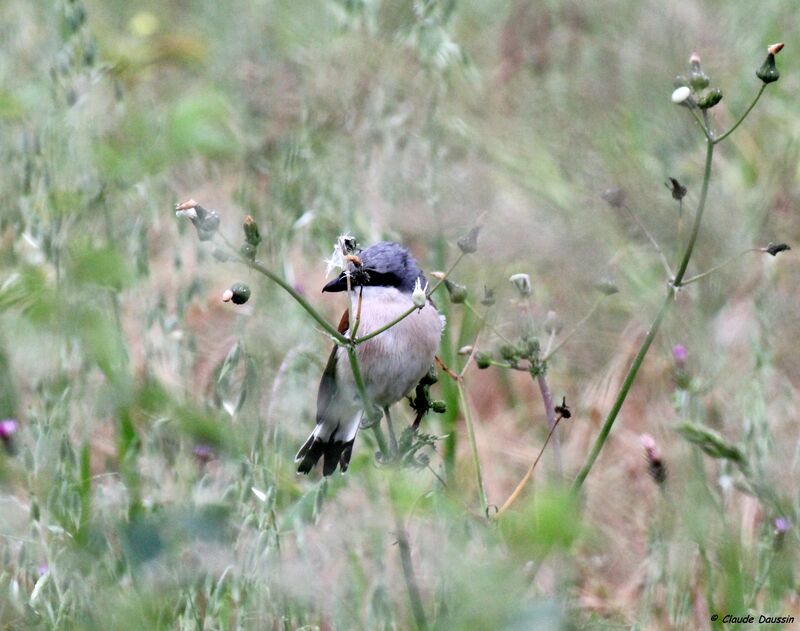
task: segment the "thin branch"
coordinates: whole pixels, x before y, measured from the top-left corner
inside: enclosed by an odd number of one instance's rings
[[[509,497],[499,509],[496,514],[497,517],[504,512],[517,500],[525,486],[531,478],[538,463],[541,458],[548,443],[562,417],[559,415],[555,420],[553,426],[550,430],[546,439],[536,458],[529,468],[512,493]]]
[[[674,276],[667,258],[657,241],[648,230],[642,220],[638,216],[627,204],[622,204],[626,211],[627,210],[631,217],[651,243],[661,259],[663,265],[670,279]]]
[[[546,377],[544,373],[540,373],[536,378],[542,397],[548,422],[548,428],[552,434],[559,419],[556,416],[553,398]],[[557,478],[560,480],[563,476],[560,439],[557,433],[553,436],[553,448],[554,464]]]
[[[702,279],[723,268],[748,253],[755,252],[763,252],[764,250],[760,248],[751,248],[738,253],[721,263],[704,272],[689,278],[681,282],[680,287],[682,287]]]
[[[429,628],[414,570],[409,540],[399,510],[391,494],[389,498],[393,513],[395,525],[395,533],[400,553],[402,569],[410,603],[417,629],[423,631]]]
[[[486,515],[488,508],[488,501],[484,485],[482,473],[475,435],[471,409],[468,400],[463,379],[458,379],[456,383],[458,390],[461,405],[464,415],[475,472],[478,489],[479,497],[483,514]]]
[[[758,101],[765,90],[768,84],[762,83],[761,87],[758,92],[755,98],[738,121],[724,134],[713,140],[715,144],[720,142],[726,138],[737,129],[739,125],[743,122],[755,106]]]

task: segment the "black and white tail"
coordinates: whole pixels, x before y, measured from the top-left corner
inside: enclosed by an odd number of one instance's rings
[[[361,418],[361,411],[354,418],[345,423],[326,420],[318,422],[314,430],[300,449],[295,457],[295,461],[298,465],[298,472],[307,474],[312,470],[321,457],[323,457],[323,476],[330,476],[339,465],[343,474],[347,471],[351,457],[354,442],[359,426]]]

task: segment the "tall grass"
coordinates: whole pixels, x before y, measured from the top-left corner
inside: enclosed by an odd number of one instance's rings
[[[256,2],[234,6],[197,0],[151,4],[70,0],[11,1],[0,6],[0,390],[0,430],[0,626],[8,628],[228,628],[657,629],[724,628],[723,615],[797,615],[798,442],[797,265],[794,250],[775,258],[753,253],[679,292],[578,499],[561,482],[575,479],[662,297],[666,281],[659,256],[624,211],[607,207],[601,192],[619,186],[669,258],[685,241],[702,184],[704,150],[694,120],[669,102],[673,78],[694,49],[726,96],[712,112],[719,129],[728,129],[752,100],[765,45],[782,39],[781,77],[741,127],[717,149],[704,222],[687,275],[700,274],[734,253],[775,242],[797,243],[798,58],[794,2],[778,1],[754,8],[736,3],[500,2]],[[449,320],[440,356],[463,384],[442,373],[431,395],[446,402],[447,413],[428,415],[421,430],[439,439],[416,454],[414,467],[377,466],[375,438],[361,432],[348,474],[323,480],[296,476],[292,456],[312,425],[314,396],[331,340],[281,288],[235,261],[218,263],[187,222],[176,222],[171,204],[191,196],[220,212],[225,235],[240,235],[242,216],[252,215],[262,229],[261,260],[333,323],[344,305],[319,293],[331,244],[345,230],[367,243],[385,237],[408,245],[427,272],[446,269],[458,256],[457,240],[483,216],[479,251],[461,262],[450,278],[468,288],[468,306],[438,299]],[[556,404],[566,397],[573,415],[558,423],[563,478],[548,446],[529,483],[499,519],[486,519],[509,497],[542,448],[550,430],[538,383],[522,371],[477,371],[475,353],[497,350],[556,312],[565,335],[592,309],[599,280],[619,286],[547,364],[546,380]],[[639,437],[651,434],[667,472],[664,485],[652,480]],[[219,296],[236,280],[253,289],[247,305],[223,304]],[[677,205],[662,184],[670,176],[688,187],[680,234]],[[507,279],[518,272],[531,276],[533,299],[523,302]],[[394,424],[410,423],[412,410],[398,404]],[[468,408],[481,482],[464,418]],[[680,343],[689,351],[679,362],[671,351]],[[484,285],[496,295],[484,306]]]

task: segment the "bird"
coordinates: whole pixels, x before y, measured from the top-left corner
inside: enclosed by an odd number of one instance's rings
[[[428,296],[420,295],[421,287],[427,286],[425,277],[411,253],[398,243],[384,241],[356,251],[355,256],[346,257],[342,272],[322,288],[322,292],[347,292],[349,287],[350,310],[345,310],[338,327],[339,332],[349,338],[349,312],[355,320],[360,305],[357,336],[362,338],[388,324],[414,306],[419,307],[398,323],[356,347],[356,353],[368,399],[388,413],[388,408],[408,394],[428,372],[434,362],[444,326],[444,319]],[[365,410],[357,388],[346,348],[336,344],[330,354],[320,381],[317,399],[316,426],[295,457],[298,473],[309,473],[322,457],[323,476],[330,476],[339,467],[343,474],[348,469],[356,436]]]

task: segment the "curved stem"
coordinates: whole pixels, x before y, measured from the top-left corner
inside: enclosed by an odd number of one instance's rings
[[[468,402],[463,379],[460,379],[456,382],[467,429],[469,442],[474,465],[481,506],[484,516],[488,509],[488,501],[484,485],[481,467],[478,452],[470,406]]]
[[[219,234],[225,244],[238,259],[253,270],[257,271],[274,282],[291,295],[294,300],[329,334],[341,345],[349,344],[349,340],[343,335],[322,316],[305,298],[283,279],[259,261],[255,260],[251,260],[242,256],[229,240],[219,231]]]
[[[680,287],[682,287],[702,279],[723,268],[748,253],[762,251],[758,248],[750,248],[739,253],[733,256],[721,263],[704,272],[689,278],[681,282]]]
[[[753,101],[738,121],[725,133],[712,141],[716,144],[720,142],[726,138],[737,129],[740,124],[742,123],[752,110],[767,87],[767,83],[762,83],[761,87]]]
[[[557,417],[545,441],[536,458],[510,496],[498,510],[495,516],[498,516],[504,512],[514,503],[521,493],[525,486],[532,477],[535,469],[545,450],[548,443],[556,428],[561,417]]]
[[[545,374],[540,373],[536,378],[542,397],[548,423],[548,427],[552,435],[559,420],[556,416],[552,394],[547,381]],[[560,482],[563,475],[561,452],[561,446],[558,434],[555,434],[553,441],[553,453],[556,476]]]
[[[689,242],[673,282],[673,287],[679,287],[685,275],[699,232],[706,203],[714,149],[714,141],[708,138],[704,173],[700,197],[692,231]]]

